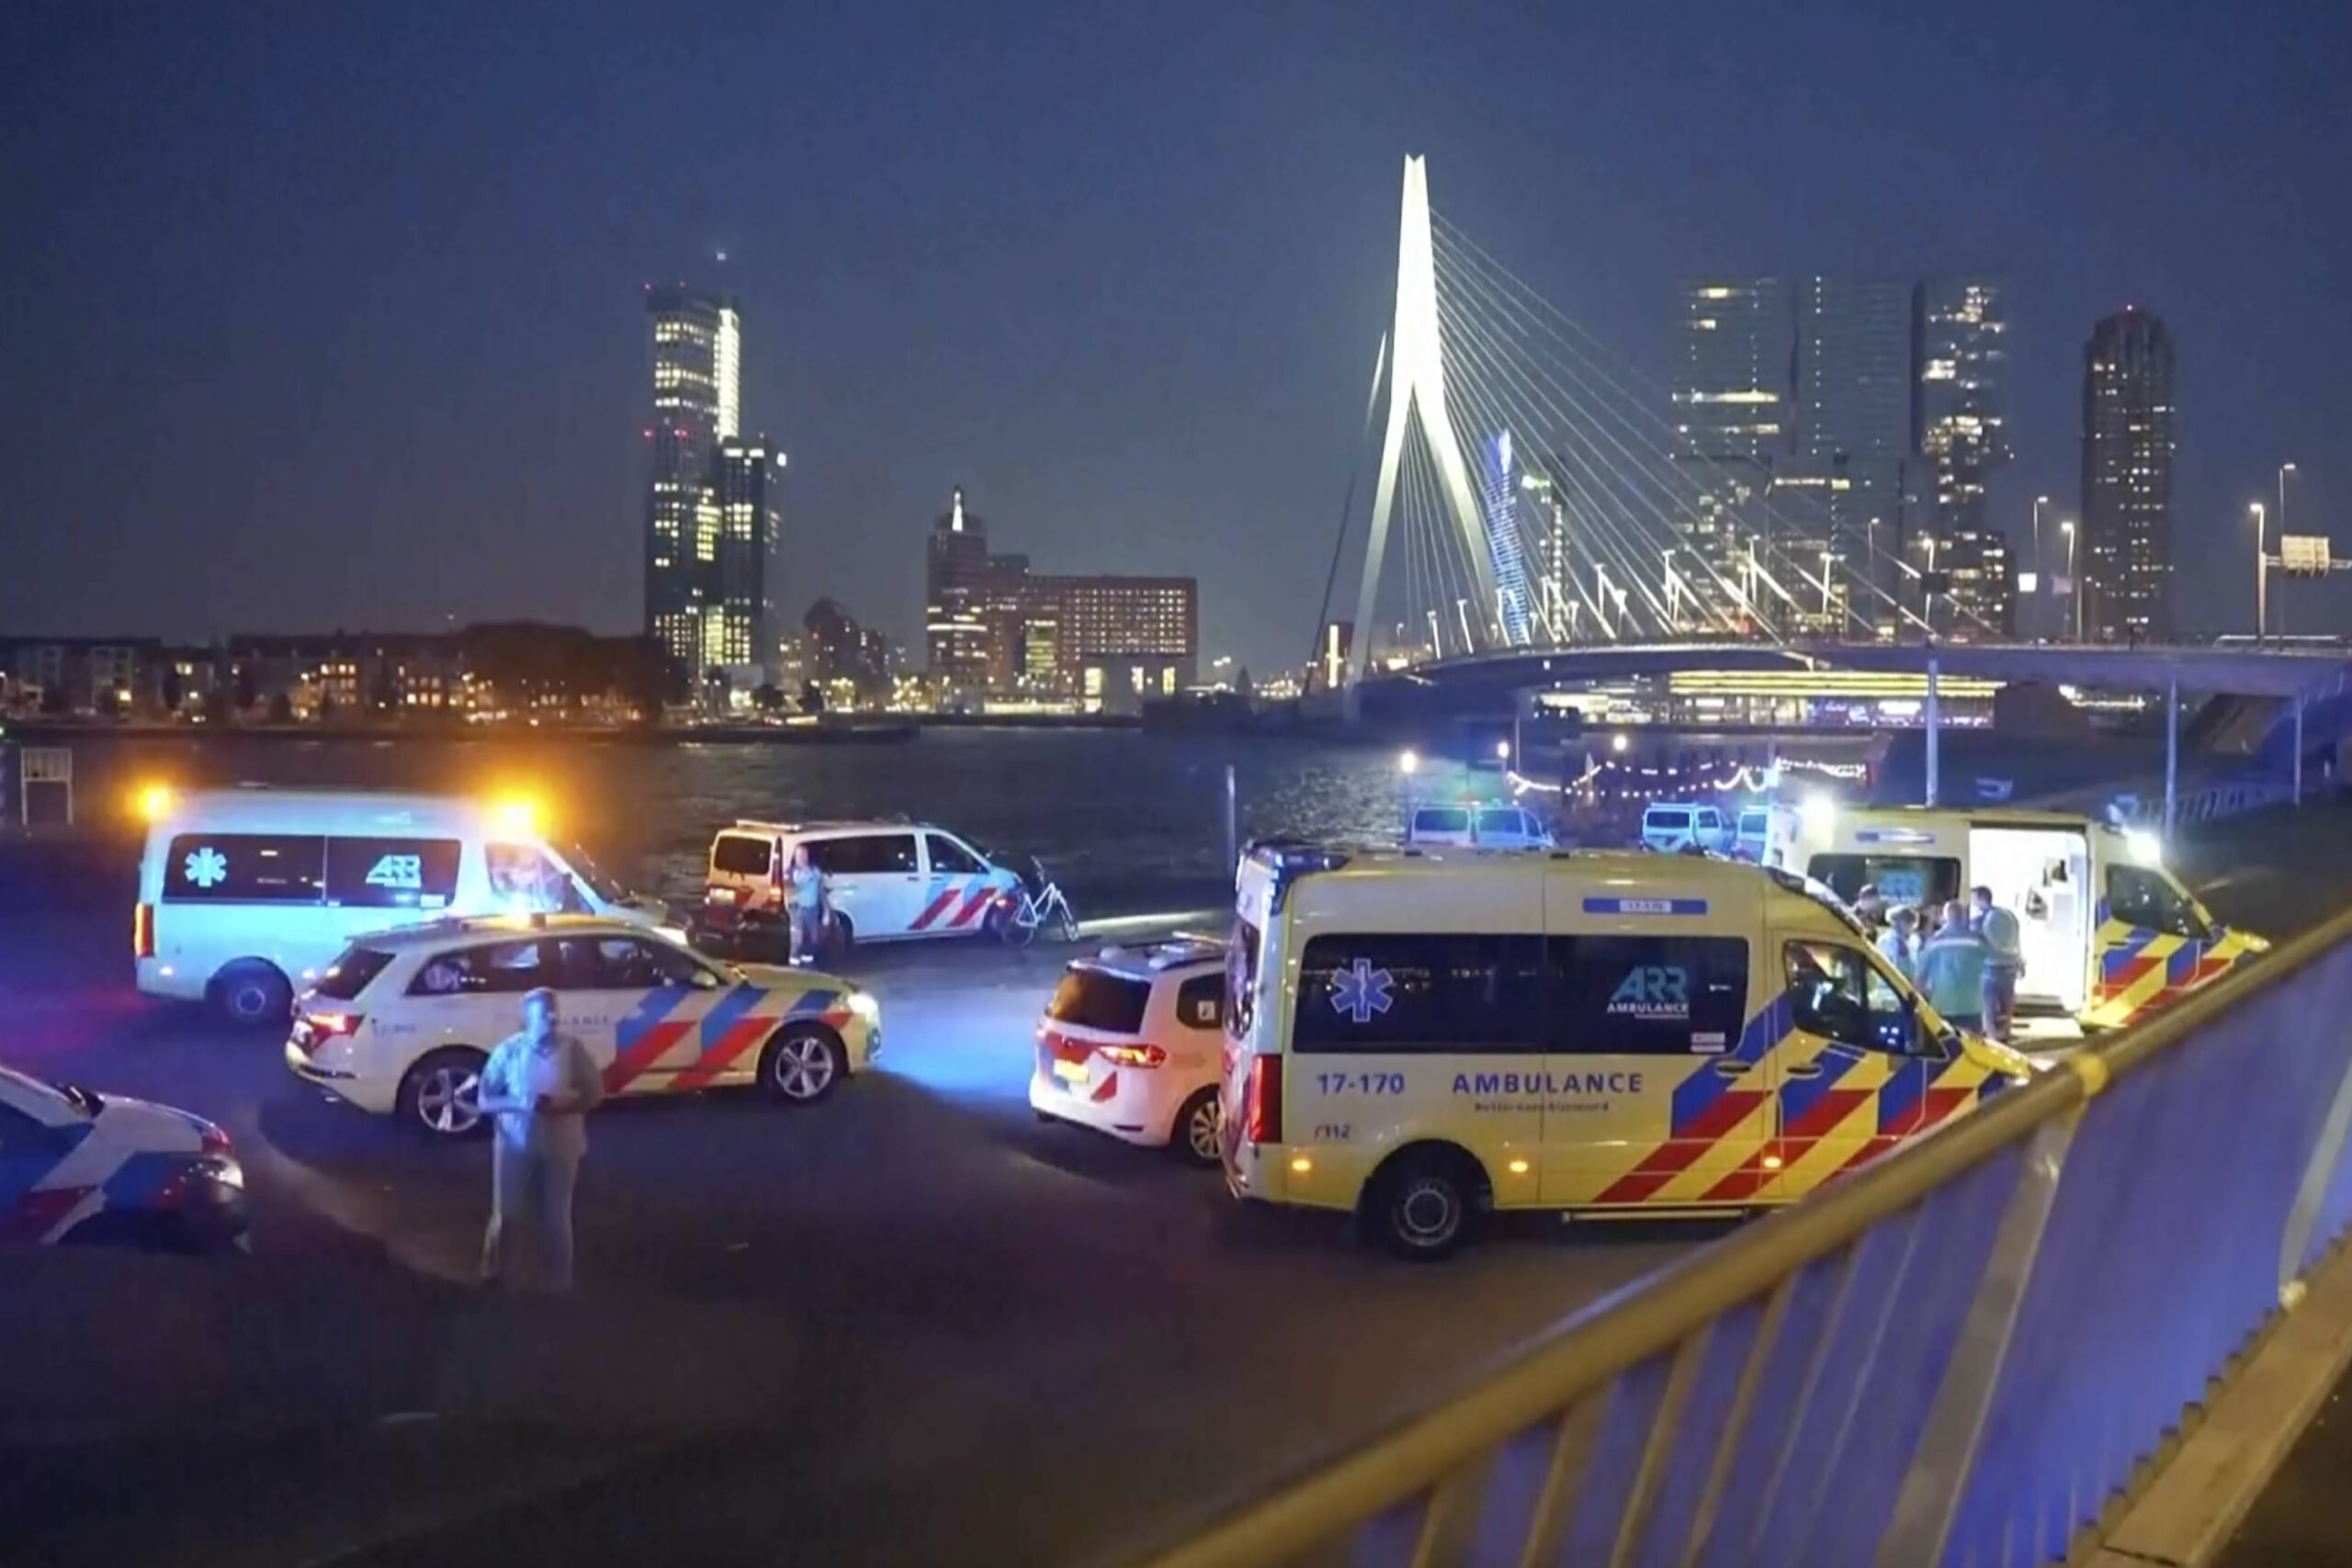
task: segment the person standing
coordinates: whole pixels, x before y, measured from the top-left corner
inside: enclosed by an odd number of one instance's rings
[[[826,878],[812,859],[808,844],[796,845],[788,876],[791,908],[791,961],[797,965],[813,966],[819,960],[826,922]]]
[[[509,1223],[534,1235],[542,1280],[550,1291],[569,1291],[572,1280],[572,1209],[577,1173],[585,1147],[584,1119],[604,1099],[602,1073],[580,1039],[561,1032],[556,992],[540,987],[524,998],[524,1028],[496,1046],[480,1076],[479,1108],[494,1118],[492,1206],[483,1242],[481,1271],[485,1282],[509,1279]]]
[[[1984,939],[1969,926],[1966,907],[1955,898],[1944,907],[1942,920],[1935,934],[1919,949],[1915,983],[1933,1010],[1954,1026],[1972,1032],[1982,1033],[1985,976],[1990,953]]]
[[[2014,1019],[2018,985],[2023,970],[2020,926],[2015,914],[1996,903],[1991,888],[1980,885],[1973,889],[1973,924],[1988,948],[1983,1008],[1987,1035],[2001,1042],[2008,1041]]]
[[[1894,909],[1886,928],[1878,937],[1877,945],[1880,952],[1905,980],[1915,981],[1917,962],[1917,911],[1905,905]]]

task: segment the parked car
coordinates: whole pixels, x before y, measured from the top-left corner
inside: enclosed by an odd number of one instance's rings
[[[1134,947],[1113,947],[1069,964],[1039,1022],[1030,1101],[1040,1119],[1070,1122],[1138,1145],[1167,1148],[1179,1157],[1204,1167],[1218,1162],[1217,1089],[1223,1041],[1225,943],[1199,937]]]
[[[1681,852],[1695,850],[1714,853],[1727,853],[1734,845],[1734,828],[1718,807],[1690,803],[1653,803],[1645,809],[1640,835],[1644,847],[1662,852]]]

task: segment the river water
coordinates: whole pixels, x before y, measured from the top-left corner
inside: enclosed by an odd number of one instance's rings
[[[967,730],[930,731],[899,744],[645,744],[579,739],[446,740],[95,738],[74,741],[77,818],[122,819],[140,786],[159,781],[183,788],[245,783],[524,795],[543,803],[554,838],[577,838],[624,879],[665,897],[698,899],[708,844],[716,829],[740,816],[787,820],[902,815],[955,829],[994,853],[1038,855],[1085,916],[1220,904],[1230,893],[1223,857],[1224,768],[1234,765],[1243,839],[1277,833],[1394,842],[1408,796],[1500,795],[1500,775],[1432,759],[1407,784],[1390,750],[1297,741],[1159,737],[1134,731]]]

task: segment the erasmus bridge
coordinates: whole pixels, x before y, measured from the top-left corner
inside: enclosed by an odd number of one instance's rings
[[[1340,699],[1351,720],[1386,687],[1456,688],[1465,703],[1544,685],[1687,670],[1838,669],[2071,683],[2108,690],[2311,699],[2343,693],[2347,662],[2341,651],[2015,643],[1984,621],[1931,556],[1903,548],[1899,495],[1885,517],[1854,517],[1836,495],[1774,477],[1767,464],[1712,454],[1690,432],[1707,411],[1679,402],[1431,206],[1425,159],[1405,162],[1393,329],[1381,341],[1364,414],[1364,448],[1385,409]],[[1344,603],[1340,558],[1363,522],[1352,480],[1317,633]]]

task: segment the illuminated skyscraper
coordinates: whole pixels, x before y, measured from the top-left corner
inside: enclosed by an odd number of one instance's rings
[[[781,562],[779,491],[786,458],[764,436],[722,439],[714,466],[712,488],[718,528],[701,655],[704,665],[729,668],[740,684],[758,685],[774,679],[785,630],[777,608]]]
[[[1516,517],[1520,473],[1514,462],[1510,433],[1504,429],[1485,442],[1480,452],[1482,495],[1488,547],[1498,602],[1495,607],[1506,643],[1524,647],[1530,640],[1529,587]]]
[[[1990,512],[1990,478],[2012,457],[2005,430],[2005,391],[2007,371],[2006,288],[1999,280],[1977,276],[1944,276],[1923,279],[1913,295],[1916,443],[1932,475],[1933,498],[1924,528],[1937,569],[1947,577],[1954,632],[2015,635],[2012,558],[2007,537]]]
[[[930,671],[967,691],[978,691],[987,685],[989,661],[987,615],[990,600],[991,570],[984,522],[966,510],[964,493],[959,486],[952,493],[950,509],[935,521],[926,550],[926,630]]]
[[[2085,348],[2081,513],[2083,558],[2075,591],[2086,594],[2081,611],[2086,636],[2101,640],[2171,638],[2171,473],[2176,446],[2175,355],[2168,331],[2160,317],[2130,307],[2098,322]]]
[[[741,342],[738,312],[731,302],[684,288],[648,288],[648,309],[651,320],[652,406],[646,434],[650,453],[645,560],[645,631],[660,639],[696,676],[712,662],[704,642],[717,604],[718,545],[722,529],[713,485],[719,444],[738,434],[741,410]]]
[[[1679,577],[1692,586],[1690,620],[1737,619],[1736,594],[1724,587],[1737,582],[1747,539],[1762,527],[1762,499],[1792,449],[1794,322],[1791,288],[1784,280],[1767,278],[1703,278],[1684,284],[1679,290],[1679,361],[1673,391],[1676,468],[1685,480]]]

